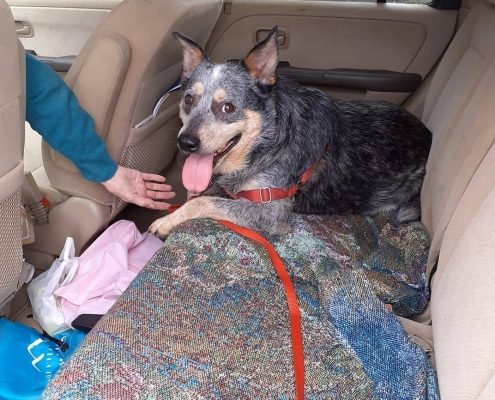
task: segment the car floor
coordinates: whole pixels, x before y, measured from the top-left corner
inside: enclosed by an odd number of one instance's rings
[[[112,223],[119,220],[126,220],[133,221],[140,232],[145,232],[153,221],[167,214],[167,211],[162,211],[152,210],[130,204],[118,215]],[[41,326],[32,318],[32,309],[27,292],[27,285],[24,285],[15,296],[11,305],[10,319],[14,321],[22,323],[41,331]],[[178,156],[169,171],[160,173],[167,178],[167,183],[171,185],[176,193],[176,197],[169,202],[172,204],[181,204],[185,202],[186,196],[186,192],[181,183],[181,168],[183,161],[183,157]],[[44,271],[36,270],[36,275]]]
[[[32,308],[30,303],[27,292],[27,287],[25,284],[18,292],[14,298],[11,305],[11,310],[13,310],[9,319],[23,324],[42,332],[40,325],[33,319],[32,312]]]

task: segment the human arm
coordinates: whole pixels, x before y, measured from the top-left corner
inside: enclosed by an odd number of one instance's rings
[[[96,134],[93,120],[86,111],[81,108],[75,95],[62,79],[47,66],[30,55],[26,53],[26,119],[34,130],[41,134],[46,142],[52,147],[74,163],[84,177],[89,180],[96,182],[104,182],[111,178],[117,171],[117,165],[111,158],[102,139]]]

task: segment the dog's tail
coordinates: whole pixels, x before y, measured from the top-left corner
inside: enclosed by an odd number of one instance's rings
[[[421,215],[420,198],[421,189],[425,174],[425,166],[423,163],[409,176],[407,180],[402,186],[398,194],[398,206],[396,219],[398,223],[401,223],[419,220]]]
[[[409,222],[416,221],[420,219],[421,212],[420,203],[420,196],[418,192],[417,195],[409,200],[408,202],[399,206],[397,213],[396,219],[398,223],[404,223]]]

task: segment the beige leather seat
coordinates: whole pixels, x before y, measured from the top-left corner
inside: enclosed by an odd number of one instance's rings
[[[170,97],[161,109],[156,119],[141,127],[135,127],[153,112],[156,103],[164,93],[180,76],[182,55],[170,32],[179,30],[205,43],[220,15],[222,0],[196,0],[192,1],[174,0],[127,0],[117,7],[102,23],[89,39],[66,77],[66,82],[75,91],[81,104],[93,117],[98,132],[104,140],[113,159],[122,165],[148,172],[159,173],[172,163],[176,152],[175,140],[180,124],[178,117],[178,94]],[[63,195],[49,214],[49,224],[35,226],[36,242],[26,247],[26,257],[38,266],[48,266],[53,256],[58,254],[67,236],[73,236],[78,251],[116,215],[126,205],[106,192],[102,185],[86,181],[69,161],[43,143],[42,150],[44,169],[36,173],[38,181],[46,193],[54,189]]]
[[[14,21],[9,8],[4,1],[0,0],[0,216],[0,314],[5,313],[8,302],[12,297],[17,288],[22,266],[21,227],[21,192],[20,188],[23,181],[23,170],[22,153],[24,129],[23,81],[24,57],[22,48],[18,43],[15,32]]]
[[[422,218],[432,237],[429,261],[430,270],[438,262],[432,285],[431,315],[436,362],[442,400],[465,399],[495,399],[495,150],[493,146],[495,133],[495,0],[486,0],[472,10],[456,35],[434,75],[426,100],[423,119],[433,134],[433,143],[422,193]]]

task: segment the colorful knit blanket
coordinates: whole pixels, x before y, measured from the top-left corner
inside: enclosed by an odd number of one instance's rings
[[[294,381],[288,311],[283,288],[264,249],[211,220],[194,220],[182,225],[169,236],[164,244],[115,305],[92,331],[78,350],[47,387],[42,399],[294,399]],[[305,360],[305,399],[388,400],[439,399],[435,374],[425,353],[404,331],[396,315],[408,317],[421,312],[429,300],[425,271],[429,242],[427,233],[419,222],[394,226],[386,216],[368,217],[330,217],[293,215],[291,234],[271,240],[284,262],[296,289],[301,313]]]

